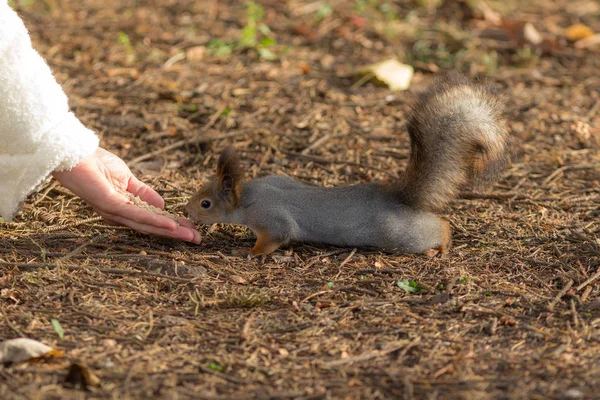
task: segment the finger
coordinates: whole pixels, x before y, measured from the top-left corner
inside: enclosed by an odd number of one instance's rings
[[[133,194],[149,204],[162,209],[164,208],[164,199],[153,189],[149,186],[139,180],[133,175],[129,180],[127,190],[128,191]]]
[[[200,233],[192,229],[180,226],[175,230],[171,230],[160,228],[150,225],[146,225],[120,216],[108,215],[103,215],[103,217],[114,222],[127,226],[139,232],[143,233],[150,234],[182,240],[195,243],[201,243],[201,238]]]
[[[176,230],[180,226],[177,222],[166,216],[159,215],[135,205],[120,203],[112,206],[113,207],[108,206],[97,207],[96,210],[109,216],[109,219],[114,220],[120,218],[136,222],[137,224],[152,226],[159,229],[164,229],[172,231]]]
[[[193,222],[188,219],[187,218],[178,216],[177,218],[178,222],[181,226],[188,227],[195,230],[196,226]]]

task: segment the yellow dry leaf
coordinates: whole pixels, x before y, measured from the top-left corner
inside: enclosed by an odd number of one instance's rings
[[[567,28],[565,32],[566,37],[571,41],[576,41],[590,37],[594,35],[594,31],[586,25],[582,24],[576,24]]]

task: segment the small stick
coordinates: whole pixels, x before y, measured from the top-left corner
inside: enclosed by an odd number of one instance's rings
[[[128,166],[131,167],[141,162],[153,157],[190,144],[196,144],[207,143],[211,141],[225,139],[243,135],[249,133],[246,131],[240,131],[231,133],[214,136],[194,136],[196,137],[181,140],[164,147],[138,157],[128,162]]]
[[[246,341],[248,341],[250,337],[250,330],[253,322],[257,313],[258,312],[252,312],[245,323],[242,330],[241,335],[242,339]]]
[[[580,291],[580,290],[588,285],[600,277],[600,268],[598,268],[598,271],[591,277],[576,288],[576,291]]]
[[[50,191],[54,189],[58,184],[58,181],[53,181],[48,187],[41,195],[33,204],[33,206],[37,206],[40,202],[44,200]]]
[[[355,247],[351,252],[342,262],[339,266],[339,270],[338,274],[334,277],[334,280],[337,280],[342,271],[342,267],[351,260],[351,259],[355,254],[357,250]]]
[[[571,297],[570,302],[570,306],[572,314],[573,319],[573,323],[574,327],[577,327],[579,323],[576,309],[575,304],[575,302]]]
[[[312,150],[320,146],[332,137],[331,136],[330,134],[325,134],[325,135],[314,142],[301,151],[300,154],[305,155],[309,153]]]
[[[0,308],[7,326],[13,330],[19,337],[25,337],[21,331],[13,325],[9,318],[4,309],[4,307]]]
[[[338,160],[306,154],[299,153],[287,151],[281,151],[281,153],[292,157],[305,159],[321,164],[343,164],[362,167],[378,171],[389,173],[389,170],[382,168],[376,167],[353,161]]]
[[[553,311],[556,304],[562,297],[563,296],[569,291],[573,284],[573,280],[569,279],[567,283],[548,305],[547,308],[549,311]]]
[[[489,335],[492,336],[496,334],[497,329],[498,319],[497,317],[493,317],[491,320],[489,328]]]
[[[103,220],[103,218],[101,217],[93,217],[67,224],[54,226],[44,230],[43,233],[48,233],[59,230],[63,229],[70,228],[89,223],[91,223]]]
[[[103,238],[106,237],[106,234],[100,234],[96,236],[91,238],[90,240],[83,244],[79,246],[67,254],[57,259],[56,262],[57,264],[61,262],[63,262],[76,255],[80,253],[84,248],[88,246],[94,242]]]
[[[121,275],[144,276],[167,279],[178,282],[185,283],[196,281],[193,279],[189,279],[177,277],[156,273],[131,270],[126,270],[111,268],[89,267],[76,266],[76,265],[61,266],[52,264],[36,263],[22,263],[0,262],[0,266],[14,267],[15,268],[26,271],[44,268],[51,270],[58,268],[62,268],[75,271],[80,270],[96,270],[104,273]]]
[[[581,296],[581,301],[584,302],[588,299],[587,298],[593,289],[593,287],[588,285]]]
[[[599,168],[600,164],[580,164],[578,165],[569,165],[563,166],[557,169],[551,174],[543,181],[541,186],[545,186],[556,177],[565,171],[570,170],[575,170],[590,169]]]
[[[329,292],[331,291],[327,290],[324,290],[312,294],[308,296],[302,300],[301,299],[300,304],[304,303],[309,300],[313,298]]]
[[[373,78],[376,75],[372,72],[370,72],[366,74],[360,79],[351,86],[351,89],[356,89],[358,88]]]

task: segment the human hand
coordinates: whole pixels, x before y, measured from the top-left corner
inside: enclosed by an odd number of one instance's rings
[[[53,176],[64,186],[83,199],[102,217],[111,222],[127,226],[140,232],[189,241],[195,243],[200,243],[201,239],[200,233],[194,228],[194,224],[186,218],[178,217],[178,223],[166,216],[159,215],[132,204],[129,198],[120,192],[125,191],[160,209],[164,209],[164,201],[159,194],[134,176],[122,159],[99,147],[93,155],[69,171],[54,172]]]

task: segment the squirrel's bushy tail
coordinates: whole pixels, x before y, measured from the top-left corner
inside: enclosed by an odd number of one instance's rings
[[[409,163],[404,176],[400,183],[400,192],[403,203],[422,209],[433,211],[440,210],[456,197],[461,186],[469,182],[479,187],[490,186],[498,177],[505,167],[507,160],[507,133],[505,120],[502,115],[504,110],[503,103],[486,88],[471,84],[466,77],[455,72],[446,75],[420,96],[409,115],[407,128],[411,139],[411,153]]]

